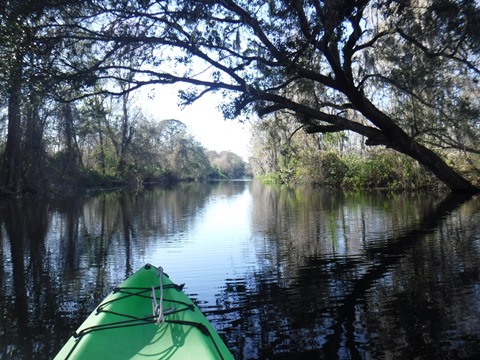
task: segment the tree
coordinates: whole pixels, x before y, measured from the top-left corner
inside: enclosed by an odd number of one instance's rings
[[[171,119],[164,120],[159,123],[160,130],[159,155],[162,160],[161,165],[167,172],[180,179],[202,179],[206,177],[210,169],[210,165],[204,148],[190,135],[188,134],[186,125],[178,120]]]
[[[27,192],[35,192],[44,190],[46,185],[45,176],[46,157],[44,137],[50,103],[53,97],[52,88],[56,87],[53,75],[58,72],[56,61],[63,45],[61,39],[52,35],[57,24],[63,23],[67,13],[71,16],[77,13],[79,0],[8,1],[2,0],[0,8],[0,61],[1,65],[0,94],[7,104],[7,129],[5,146],[0,163],[0,192],[12,194]]]
[[[294,123],[288,115],[277,112],[263,118],[252,126],[253,131],[251,139],[252,156],[250,161],[254,175],[283,174],[285,182],[289,178],[295,170],[295,161],[298,157],[300,146],[296,140],[296,135],[301,134],[298,124]]]
[[[309,0],[301,1],[226,0],[220,1],[142,1],[102,4],[102,11],[118,15],[108,26],[108,33],[96,33],[95,40],[102,43],[142,47],[150,62],[139,68],[129,69],[137,75],[130,78],[134,87],[155,83],[166,84],[185,82],[195,86],[180,95],[186,105],[210,92],[223,91],[228,99],[222,107],[226,116],[233,117],[255,110],[261,116],[280,111],[288,111],[311,133],[355,132],[365,137],[367,145],[388,147],[411,157],[430,170],[452,190],[474,192],[479,190],[447,164],[436,152],[439,147],[460,148],[469,153],[479,153],[478,142],[464,141],[478,138],[478,83],[480,74],[479,57],[479,5],[472,0],[411,1],[354,0],[332,1]],[[110,65],[100,68],[103,75],[116,68]],[[404,98],[412,99],[416,105],[410,108],[405,106]],[[168,61],[176,64],[171,70],[163,65]],[[464,115],[462,120],[455,108],[461,109]]]
[[[2,178],[0,184],[2,191],[15,193],[18,189],[21,179],[21,139],[22,135],[21,120],[22,86],[24,71],[24,54],[29,46],[28,29],[22,26],[22,22],[28,22],[30,11],[22,9],[22,7],[7,3],[0,13],[2,46],[0,48],[1,60],[3,67],[2,85],[3,95],[7,98],[8,108],[7,120],[8,122],[8,134],[2,161]]]
[[[144,119],[138,122],[132,141],[132,147],[131,151],[133,160],[133,166],[138,173],[147,181],[172,180],[196,180],[205,179],[208,175],[210,171],[210,164],[204,148],[188,133],[186,125],[178,120],[172,119],[157,121],[148,119]]]
[[[219,153],[215,151],[208,151],[208,157],[210,162],[213,167],[217,169],[220,174],[228,178],[233,179],[238,179],[244,177],[246,174],[246,165],[242,158],[238,155],[232,152],[228,151],[223,151]]]

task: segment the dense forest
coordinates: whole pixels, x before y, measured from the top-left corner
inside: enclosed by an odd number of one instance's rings
[[[167,86],[179,83],[190,85],[178,93],[181,105],[186,106],[210,93],[222,93],[224,101],[221,105],[225,118],[256,119],[257,146],[252,157],[252,167],[259,173],[273,173],[283,181],[305,179],[321,183],[383,186],[381,179],[413,174],[420,181],[436,179],[453,191],[478,192],[480,146],[479,142],[480,10],[476,0],[351,0],[331,1],[309,0],[276,1],[252,0],[118,0],[0,0],[0,191],[5,194],[35,193],[57,188],[104,183],[141,183],[171,179],[198,179],[210,176],[238,176],[237,170],[221,168],[229,160],[234,169],[237,160],[223,154],[208,154],[185,130],[184,125],[175,120],[157,121],[146,117],[131,104],[135,91],[145,86]],[[397,172],[382,171],[388,166],[396,168]],[[361,173],[373,174],[370,180]],[[366,151],[367,146],[381,150]]]

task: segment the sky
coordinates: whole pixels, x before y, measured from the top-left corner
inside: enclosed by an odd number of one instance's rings
[[[216,108],[221,99],[220,95],[211,94],[207,95],[181,110],[178,106],[177,88],[174,86],[157,86],[140,93],[140,98],[144,112],[159,121],[167,119],[175,119],[180,121],[187,125],[190,134],[206,148],[209,150],[222,151],[230,151],[240,156],[247,162],[249,155],[250,127],[248,121],[242,124],[237,120],[224,120],[222,113]]]

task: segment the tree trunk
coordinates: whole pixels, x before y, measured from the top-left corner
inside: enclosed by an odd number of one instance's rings
[[[127,164],[127,160],[129,148],[133,133],[132,127],[130,125],[130,120],[128,108],[129,95],[128,93],[122,96],[122,108],[123,112],[122,121],[122,130],[120,146],[119,153],[119,160],[117,170],[121,175],[124,175],[125,168]]]
[[[104,143],[103,134],[102,123],[102,119],[100,115],[98,115],[96,121],[97,119],[97,127],[99,139],[100,149],[100,163],[101,167],[102,175],[106,175],[106,163],[105,154]]]
[[[356,96],[349,96],[350,100],[356,105],[358,110],[382,131],[387,141],[380,143],[411,157],[427,168],[452,191],[478,193],[480,189],[476,187],[446,164],[440,157],[431,150],[422,145],[417,142],[402,129],[387,115],[377,108],[361,94],[357,92]]]
[[[21,139],[22,135],[21,120],[22,75],[23,71],[21,54],[17,54],[18,57],[10,75],[10,87],[8,90],[8,129],[7,140],[3,157],[3,166],[2,191],[15,194],[22,191],[21,181],[22,175],[21,148]]]
[[[63,171],[77,171],[79,167],[83,167],[82,158],[76,138],[74,120],[72,109],[72,106],[69,102],[63,105],[62,109],[64,124],[64,132],[66,151],[66,156],[65,161],[63,165]]]
[[[25,192],[35,193],[45,191],[47,184],[45,170],[45,165],[46,155],[43,140],[44,130],[45,124],[40,115],[40,99],[32,88],[30,93],[27,116],[26,117],[25,138],[23,142],[23,186]]]

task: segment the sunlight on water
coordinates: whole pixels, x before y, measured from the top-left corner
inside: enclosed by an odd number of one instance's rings
[[[213,196],[206,201],[205,205],[197,214],[191,227],[183,234],[183,238],[189,240],[174,242],[167,247],[163,245],[162,237],[152,237],[152,242],[158,242],[157,248],[151,250],[153,255],[146,257],[147,262],[161,265],[176,281],[187,278],[186,291],[196,296],[202,303],[209,302],[214,303],[220,288],[225,287],[225,279],[231,277],[236,266],[255,262],[254,255],[247,250],[250,229],[249,213],[252,199],[248,189],[244,189],[241,193],[228,197],[220,195]]]

